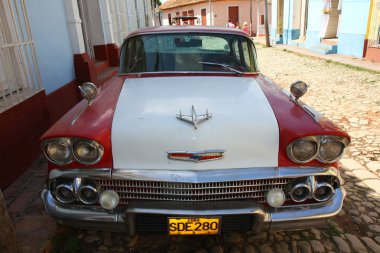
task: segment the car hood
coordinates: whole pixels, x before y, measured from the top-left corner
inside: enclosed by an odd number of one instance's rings
[[[126,78],[118,100],[112,124],[112,136],[113,164],[115,169],[206,170],[215,169],[259,167],[271,167],[278,166],[279,130],[276,118],[267,99],[255,78],[249,77],[218,77],[183,76],[179,77],[164,77]],[[170,160],[167,156],[168,151],[179,151],[197,152],[216,149],[225,151],[223,159],[195,163],[187,161]],[[205,114],[207,110],[213,117],[200,123],[197,129],[190,123],[177,119],[176,114],[192,115],[192,106],[198,115]]]

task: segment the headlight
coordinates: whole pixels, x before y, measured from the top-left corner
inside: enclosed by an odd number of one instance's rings
[[[112,210],[116,208],[118,206],[119,202],[120,199],[118,194],[114,191],[112,190],[109,190],[105,191],[100,195],[99,202],[102,207],[108,210]]]
[[[89,140],[81,140],[81,139],[74,143],[73,148],[73,152],[75,159],[79,162],[87,165],[91,165],[97,163],[101,158],[103,154],[103,148],[100,144],[95,141]]]
[[[348,138],[341,136],[309,136],[294,141],[290,143],[287,147],[287,154],[290,160],[297,163],[306,163],[314,159],[315,159],[323,163],[332,163],[337,161],[343,154],[345,150],[350,144],[350,140]]]
[[[61,184],[57,186],[54,192],[54,194],[58,201],[59,201],[66,204],[74,202],[76,198],[72,184]]]
[[[326,162],[330,163],[335,161],[340,158],[340,157],[343,153],[345,146],[342,142],[337,140],[329,139],[327,137],[321,140],[319,151],[319,157],[322,162]]]
[[[285,193],[281,189],[273,188],[267,192],[266,199],[268,204],[273,207],[281,207],[284,203],[286,199]]]
[[[306,138],[304,138],[296,141],[289,145],[288,148],[287,152],[289,157],[293,162],[300,163],[305,163],[312,160],[316,154],[317,150],[317,144],[314,140]]]
[[[79,188],[78,191],[78,196],[79,200],[83,202],[85,204],[92,204],[96,203],[99,197],[98,189],[97,188],[95,183],[89,180],[85,180]]]
[[[60,139],[62,140],[58,140],[47,143],[44,147],[44,152],[46,157],[52,162],[61,165],[67,164],[71,162],[72,160],[71,149],[70,145],[68,141],[64,139]]]

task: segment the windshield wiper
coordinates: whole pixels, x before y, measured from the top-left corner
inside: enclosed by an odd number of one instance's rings
[[[201,62],[203,61],[199,62],[198,63],[206,65],[215,66],[219,66],[234,72],[240,75],[243,75],[244,73],[226,64],[219,63],[207,62]]]

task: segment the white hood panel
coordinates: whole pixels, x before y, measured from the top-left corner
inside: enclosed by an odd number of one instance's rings
[[[278,125],[271,107],[255,78],[231,77],[154,77],[150,78],[140,78],[126,79],[117,104],[112,126],[112,146],[114,169],[149,169],[182,170],[200,170],[257,167],[273,167],[278,165],[279,134]],[[202,151],[216,149],[226,150],[223,159],[197,163],[186,161],[168,160],[166,151]],[[199,124],[196,130],[192,124],[175,118],[180,111],[186,115],[191,115],[192,104],[198,115],[206,113],[206,108],[213,117]]]

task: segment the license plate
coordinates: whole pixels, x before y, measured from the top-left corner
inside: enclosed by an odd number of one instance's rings
[[[219,234],[220,230],[220,218],[216,217],[201,218],[199,217],[180,217],[182,218],[168,217],[168,225],[169,235],[208,235]]]

